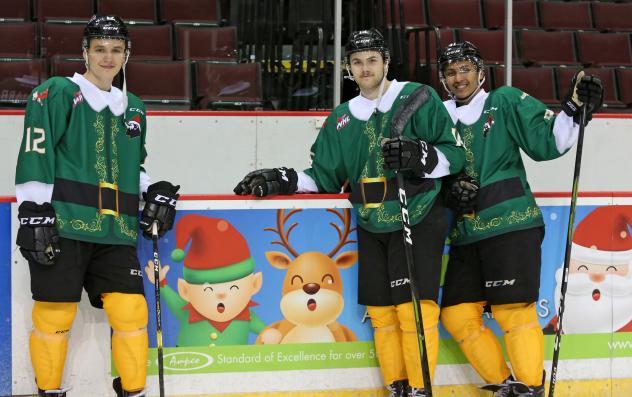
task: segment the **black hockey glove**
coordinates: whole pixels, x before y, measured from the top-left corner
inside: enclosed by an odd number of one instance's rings
[[[160,181],[149,186],[146,193],[142,193],[145,201],[145,205],[141,215],[140,226],[143,232],[144,238],[152,239],[152,226],[154,222],[158,222],[158,235],[161,237],[172,228],[176,212],[176,206],[179,195],[177,192],[181,186],[175,186],[168,182],[164,181]]]
[[[251,194],[260,197],[275,195],[279,194],[288,195],[296,193],[297,190],[298,176],[297,172],[292,168],[280,167],[281,168],[265,169],[256,170],[246,175],[243,180],[239,182],[233,190],[236,195],[247,195]]]
[[[463,172],[455,177],[446,180],[447,188],[446,205],[460,215],[473,213],[476,209],[476,200],[479,188],[479,185],[477,181]]]
[[[384,159],[384,168],[396,171],[411,170],[417,175],[421,177],[431,173],[438,164],[438,156],[436,151],[432,145],[422,140],[415,140],[405,137],[396,137],[398,138],[387,139],[382,142],[382,152]]]
[[[36,262],[40,264],[49,266],[54,265],[56,258],[60,255],[59,237],[56,225],[56,214],[54,209],[50,203],[37,204],[31,201],[23,201],[18,208],[18,217],[20,224],[18,231],[16,243],[20,248],[20,251],[27,260]]]
[[[583,71],[578,71],[572,79],[570,87],[568,92],[561,104],[562,109],[568,116],[573,117],[575,123],[579,124],[580,115],[582,111],[581,106],[586,103],[586,125],[592,118],[592,114],[598,111],[601,107],[603,103],[603,87],[599,78],[595,76],[585,76]]]

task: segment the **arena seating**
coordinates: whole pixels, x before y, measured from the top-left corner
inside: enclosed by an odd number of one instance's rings
[[[555,80],[554,79],[554,69],[550,67],[515,67],[512,72],[512,86],[516,87],[536,98],[548,105],[554,106],[558,105],[560,101],[557,97]],[[495,88],[505,84],[504,71],[504,67],[495,67],[493,76]]]
[[[20,60],[12,60],[0,59],[0,106],[6,107],[25,106],[27,100],[32,90],[48,78],[46,60],[41,58],[36,59]]]
[[[198,62],[196,66],[197,81],[195,94],[200,108],[225,109],[254,109],[263,105],[260,64],[256,63],[230,64]]]
[[[541,24],[543,29],[548,30],[592,30],[593,27],[590,15],[590,3],[578,1],[572,2],[550,1],[543,1],[539,2],[540,8]]]
[[[94,13],[93,0],[40,0],[36,2],[36,17],[38,21],[43,22],[72,23],[80,23],[85,24]]]
[[[175,30],[177,47],[176,54],[176,59],[200,60],[224,62],[237,62],[236,28],[233,26],[209,28],[205,28],[185,26],[176,26]]]
[[[30,21],[31,19],[30,0],[12,0],[10,1],[3,2],[2,6],[0,9],[0,22],[9,22]]]
[[[299,0],[75,0],[13,0],[4,2],[0,12],[0,58],[3,67],[0,79],[7,88],[3,93],[23,91],[32,83],[56,75],[68,75],[85,70],[80,48],[83,26],[93,13],[118,14],[127,21],[132,43],[132,54],[128,70],[128,80],[152,106],[184,108],[270,108],[304,110],[330,108],[333,77],[333,0],[314,0],[306,6]],[[513,2],[513,84],[554,107],[566,90],[570,77],[580,66],[600,77],[606,89],[606,111],[632,111],[632,5],[630,1],[614,0],[606,1],[517,0]],[[469,40],[480,48],[488,69],[486,87],[495,88],[504,82],[504,0],[350,0],[343,3],[343,36],[354,30],[375,26],[383,30],[391,48],[391,67],[389,76],[401,80],[415,79],[430,84],[443,96],[436,72],[437,45],[434,31],[428,25],[437,26],[441,48],[456,40]],[[224,88],[213,86],[219,73],[226,73],[221,80]],[[426,35],[429,35],[429,60],[426,55]],[[250,87],[242,93],[237,88],[246,86]],[[227,92],[239,93],[228,99]]]
[[[0,23],[0,58],[33,58],[38,56],[38,37],[37,24],[33,22],[11,22],[7,23]]]
[[[513,15],[513,24],[514,28],[525,29],[540,29],[537,7],[537,0],[524,0],[522,1],[515,1],[512,3]],[[483,10],[487,29],[500,29],[504,28],[505,18],[505,0],[483,0]]]
[[[97,13],[101,15],[108,15],[115,14],[127,21],[130,25],[143,24],[153,24],[157,23],[157,6],[155,0],[135,0],[131,1],[127,0],[97,0]]]

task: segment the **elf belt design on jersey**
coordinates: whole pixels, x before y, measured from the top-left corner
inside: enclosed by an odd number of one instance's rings
[[[480,188],[477,199],[477,211],[481,211],[507,200],[523,196],[525,192],[519,177],[514,177],[497,181]]]
[[[356,183],[352,184],[349,200],[353,204],[362,203],[364,208],[377,208],[383,205],[384,201],[398,200],[398,194],[399,190],[396,178],[375,177],[377,178],[361,178],[360,183]],[[411,197],[417,194],[424,193],[431,191],[435,188],[435,179],[422,179],[416,178],[407,180],[405,188],[407,196]]]
[[[57,201],[66,202],[97,208],[100,214],[118,216],[122,214],[134,217],[138,216],[138,207],[139,199],[137,194],[133,194],[120,191],[117,185],[103,182],[96,185],[59,178],[55,178],[55,182],[52,199]]]

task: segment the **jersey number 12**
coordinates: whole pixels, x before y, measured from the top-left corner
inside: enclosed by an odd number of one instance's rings
[[[39,147],[38,145],[45,141],[45,130],[42,128],[33,128],[32,132],[34,136],[31,146],[31,127],[26,128],[26,133],[25,152],[34,151],[41,154],[45,154],[45,147]],[[40,135],[39,138],[35,136]]]

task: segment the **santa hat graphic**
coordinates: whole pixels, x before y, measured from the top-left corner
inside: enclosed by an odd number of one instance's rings
[[[606,205],[598,208],[591,212],[579,223],[573,236],[572,251],[572,258],[580,261],[597,264],[626,263],[632,261],[632,236],[630,236],[630,225],[632,225],[632,206],[616,205]]]
[[[175,263],[183,261],[183,277],[187,282],[195,284],[212,283],[221,283],[242,278],[254,271],[255,264],[252,258],[246,241],[239,231],[232,226],[228,221],[220,218],[212,218],[195,214],[189,214],[180,218],[176,226],[176,248],[172,251],[171,256]],[[183,251],[191,241],[187,252]]]

